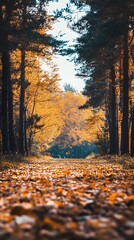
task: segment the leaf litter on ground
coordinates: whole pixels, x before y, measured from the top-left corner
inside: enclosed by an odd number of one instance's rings
[[[35,161],[31,161],[22,163],[16,167],[3,169],[0,173],[0,240],[15,240],[19,239],[28,240],[34,240],[38,239],[43,240],[51,239],[60,240],[80,240],[84,239],[99,240],[125,240],[134,239],[134,187],[133,189],[134,171],[131,169],[124,169],[122,165],[115,162],[108,161],[104,158],[90,159],[42,159]]]

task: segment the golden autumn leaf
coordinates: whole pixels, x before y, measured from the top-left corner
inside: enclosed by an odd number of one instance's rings
[[[134,195],[131,195],[127,197],[127,200],[134,201]]]

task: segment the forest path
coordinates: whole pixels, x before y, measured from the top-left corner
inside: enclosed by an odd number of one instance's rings
[[[15,240],[19,239],[24,240],[45,240],[49,239],[62,240],[81,240],[85,239],[98,240],[115,240],[134,239],[134,204],[133,180],[134,172],[131,170],[124,170],[121,165],[112,163],[106,160],[97,158],[98,159],[42,159],[20,164],[16,167],[6,169],[0,172],[0,239]]]

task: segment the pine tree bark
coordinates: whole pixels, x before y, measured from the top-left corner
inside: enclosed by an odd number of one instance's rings
[[[25,113],[24,111],[25,116],[24,123],[24,129],[25,133],[24,131],[25,137],[24,135],[25,139],[25,151],[28,157],[28,150],[27,137],[27,124],[26,111],[26,106],[25,108]]]
[[[2,140],[1,127],[1,104],[2,94],[1,90],[2,92],[2,69],[1,56],[1,52],[0,54],[0,152],[2,152]]]
[[[8,132],[8,77],[9,75],[8,70],[9,72],[8,65],[8,50],[7,52],[6,50],[2,52],[2,98],[1,115],[2,119],[1,122],[2,142],[2,148],[3,154],[7,154],[9,153],[9,149]]]
[[[1,37],[0,42],[0,48],[2,55],[2,98],[1,115],[2,121],[1,119],[2,129],[2,143],[3,153],[6,154],[10,152],[15,152],[15,139],[14,135],[13,118],[13,104],[12,85],[10,75],[10,52],[8,36],[8,29],[10,25],[11,16],[12,8],[12,3],[5,1],[5,3],[1,2],[0,7],[0,18],[2,26],[3,31],[2,29],[0,36]],[[5,14],[3,14],[2,9],[2,4],[5,4]]]
[[[26,46],[25,39],[22,40],[24,40],[24,41],[21,46],[21,78],[20,95],[20,102],[19,119],[19,152],[24,155],[26,153],[27,149],[26,131],[26,121],[25,104],[25,90],[26,86],[25,73],[25,64],[26,52],[25,48]],[[24,31],[26,24],[27,20],[26,15],[27,17],[27,2],[25,1],[23,1],[22,6],[23,15],[22,24],[22,31]],[[25,35],[24,34],[24,39],[25,37]]]
[[[1,107],[2,93],[2,63],[1,59],[2,55],[1,53],[2,47],[2,41],[1,43],[2,39],[2,34],[0,30],[0,152],[2,152],[2,139],[1,124],[2,119],[1,116],[2,113],[1,112]],[[1,28],[2,18],[2,2],[0,2],[0,26]]]
[[[22,49],[21,52],[21,79],[20,96],[20,101],[19,118],[19,151],[21,154],[25,154],[25,131],[24,127],[25,128],[24,124],[25,118],[25,108],[24,104],[25,100],[25,50]]]
[[[9,130],[9,149],[11,153],[15,153],[16,151],[16,144],[14,132],[14,127],[13,112],[13,99],[12,84],[10,73],[10,55],[8,52],[8,74],[9,72],[8,81],[8,114]]]
[[[131,157],[134,157],[134,107],[132,107],[132,111],[131,122],[132,120],[131,127]]]
[[[129,118],[129,64],[128,47],[128,31],[126,31],[126,33],[124,37],[124,45],[123,66],[123,110],[122,124],[121,133],[121,154],[128,154],[129,152],[129,126],[128,122]]]
[[[2,150],[3,154],[7,154],[9,153],[8,130],[8,78],[9,74],[8,63],[8,41],[8,34],[6,30],[8,25],[8,15],[7,6],[6,4],[5,13],[5,18],[3,18],[2,7],[2,3],[1,1],[0,8],[0,23],[2,27],[3,25],[3,29],[4,30],[0,31],[0,47],[2,58],[1,56],[2,70],[2,80],[1,101],[1,124],[2,142]]]
[[[110,102],[109,106],[110,120],[109,118],[110,124],[110,154],[118,154],[119,150],[119,143],[118,139],[119,141],[118,134],[118,120],[117,105],[116,94],[115,77],[115,72],[114,65],[112,65],[111,68],[111,76],[110,93]]]

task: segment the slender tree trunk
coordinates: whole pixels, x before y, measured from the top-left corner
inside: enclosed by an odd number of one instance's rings
[[[123,59],[121,58],[123,58],[122,54],[122,50],[120,54],[119,71],[119,81],[120,95],[120,100],[119,109],[122,114],[123,99]]]
[[[24,107],[25,99],[25,50],[22,50],[21,53],[21,79],[20,96],[20,102],[19,119],[19,152],[22,154],[26,153],[25,152],[25,132],[24,128],[25,128],[24,124],[25,118],[25,105]]]
[[[9,72],[8,65],[8,50],[7,52],[6,50],[2,52],[2,104],[1,108],[2,118],[2,146],[3,154],[5,154],[9,153],[9,149],[8,134],[8,77],[9,75],[8,70]]]
[[[27,146],[26,141],[26,128],[25,130],[26,125],[25,123],[26,121],[25,116],[26,118],[25,111],[25,90],[26,86],[25,77],[25,62],[26,54],[25,47],[26,43],[24,42],[21,47],[21,78],[20,95],[20,104],[19,121],[19,151],[21,154],[25,154]],[[27,2],[25,1],[23,1],[22,8],[23,13],[22,26],[22,31],[24,31],[26,24],[27,20],[26,15],[27,17]],[[24,36],[25,38],[25,35]]]
[[[128,154],[129,152],[129,126],[128,122],[129,116],[129,67],[128,50],[128,31],[127,31],[124,37],[124,47],[123,66],[123,100],[123,114],[122,121],[121,138],[121,154]]]
[[[25,137],[25,150],[27,155],[28,155],[28,151],[27,138],[27,133],[26,129],[27,131],[26,120],[26,109],[25,107],[25,111],[24,115],[25,113],[24,125],[24,129],[25,133],[24,131]]]
[[[122,114],[123,98],[123,63],[122,48],[120,51],[119,67],[119,98],[118,111],[121,116]],[[118,134],[119,140],[119,155],[121,155],[121,134]],[[118,128],[121,133],[121,120],[119,120],[118,123]]]
[[[32,138],[33,132],[31,127],[30,130],[28,141],[28,145],[29,151],[31,151],[32,143]]]
[[[30,116],[32,117],[34,114],[35,107],[36,103],[36,98],[40,84],[38,84],[34,94],[33,104],[31,114]],[[32,131],[33,125],[32,123],[29,129],[28,145],[30,151],[31,151],[32,141],[33,129]]]
[[[115,77],[115,72],[114,65],[112,65],[111,68],[111,76],[110,93],[110,102],[109,106],[110,120],[110,154],[118,154],[119,149],[118,134],[118,124],[117,107],[116,94]]]
[[[132,107],[132,111],[131,122],[132,120],[131,129],[131,157],[134,157],[134,107]]]
[[[0,54],[0,153],[2,150],[2,139],[1,126],[1,107],[2,93],[2,67],[1,56],[1,52]]]
[[[8,114],[9,130],[9,148],[10,152],[15,153],[16,151],[16,144],[14,132],[13,117],[13,98],[12,87],[12,83],[10,73],[10,55],[8,52],[8,75],[9,73],[8,78]]]
[[[8,15],[7,6],[6,4],[5,13],[5,18],[3,18],[2,7],[2,2],[1,0],[0,7],[0,23],[4,30],[0,31],[0,48],[1,52],[2,74],[2,79],[1,100],[1,124],[2,142],[2,148],[3,154],[7,154],[9,152],[8,137],[8,78],[9,74],[8,63],[8,54],[9,56],[8,47],[8,33],[5,31],[8,25]]]
[[[2,33],[0,30],[0,152],[2,152],[2,139],[1,124],[2,119],[1,116],[2,113],[1,112],[1,107],[2,93],[2,58],[1,60],[2,54],[1,55],[2,45],[2,41],[1,43],[2,39]],[[0,2],[0,26],[2,22],[2,2]]]

